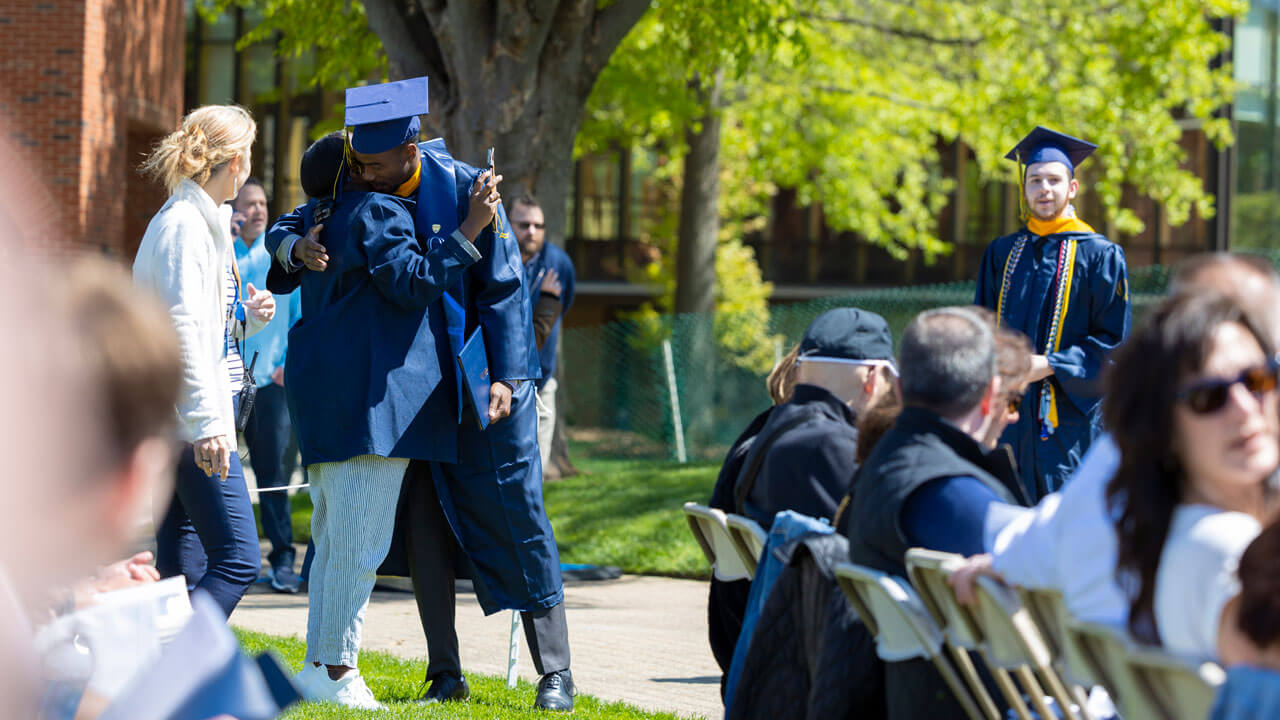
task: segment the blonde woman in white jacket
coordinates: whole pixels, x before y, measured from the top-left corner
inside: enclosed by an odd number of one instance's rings
[[[207,591],[229,615],[260,571],[260,554],[256,526],[236,447],[233,395],[239,390],[244,369],[237,342],[271,320],[276,302],[269,292],[248,286],[241,298],[230,229],[231,208],[224,204],[234,197],[250,174],[250,153],[257,126],[245,109],[233,106],[204,106],[185,116],[180,129],[162,140],[143,165],[143,171],[164,182],[172,195],[148,225],[133,266],[134,283],[155,293],[168,308],[178,334],[183,360],[183,380],[177,408],[186,444],[180,457],[172,503],[157,519],[157,567],[162,576],[185,575],[190,588]]]

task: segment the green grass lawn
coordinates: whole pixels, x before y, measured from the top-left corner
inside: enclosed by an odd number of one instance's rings
[[[426,707],[412,702],[422,694],[421,682],[426,670],[426,662],[406,660],[381,652],[361,652],[359,669],[377,699],[389,707],[386,711],[353,710],[330,704],[299,703],[282,717],[286,720],[323,720],[353,718],[419,718],[545,720],[559,715],[532,709],[536,687],[522,679],[516,688],[508,689],[503,678],[466,673],[472,696],[468,702]],[[648,712],[623,703],[603,701],[587,695],[575,697],[575,712],[571,717],[592,720],[676,720],[673,714]],[[269,649],[276,652],[294,672],[300,670],[304,661],[305,644],[297,639],[264,634],[235,629],[241,644],[251,655]]]
[[[582,474],[544,485],[544,499],[556,534],[563,562],[620,566],[625,572],[701,578],[708,578],[711,572],[689,529],[680,507],[685,501],[707,502],[720,465],[710,462],[681,465],[672,462],[574,458]],[[295,541],[305,543],[309,538],[311,507],[309,496],[300,494],[293,496],[293,524]]]

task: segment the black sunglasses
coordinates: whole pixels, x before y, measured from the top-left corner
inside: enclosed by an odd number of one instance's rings
[[[1275,390],[1280,382],[1279,367],[1274,359],[1264,364],[1244,369],[1235,379],[1221,379],[1207,380],[1190,386],[1180,391],[1176,397],[1195,414],[1207,414],[1216,412],[1226,405],[1232,385],[1241,384],[1251,393],[1259,394]]]

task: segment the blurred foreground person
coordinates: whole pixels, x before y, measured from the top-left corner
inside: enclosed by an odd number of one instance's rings
[[[1186,656],[1230,661],[1241,657],[1240,636],[1234,631],[1240,586],[1235,573],[1239,557],[1257,534],[1270,506],[1267,481],[1280,463],[1280,432],[1275,345],[1261,320],[1223,295],[1205,292],[1174,295],[1152,311],[1141,329],[1118,352],[1108,377],[1104,415],[1120,453],[1120,466],[1107,488],[1108,503],[1115,509],[1118,544],[1117,574],[1133,581],[1123,586],[1130,606],[1128,629],[1137,638]]]

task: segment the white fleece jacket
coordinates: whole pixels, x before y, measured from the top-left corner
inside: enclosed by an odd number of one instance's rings
[[[227,436],[234,450],[236,443],[232,397],[237,388],[231,387],[225,349],[227,310],[223,293],[224,272],[234,255],[230,226],[231,206],[216,207],[211,197],[192,180],[184,180],[148,224],[132,268],[135,284],[156,294],[168,309],[177,331],[183,363],[183,379],[177,409],[185,439],[189,442],[219,435]],[[232,331],[238,339],[257,331],[263,325],[250,314],[247,329],[234,320]]]

